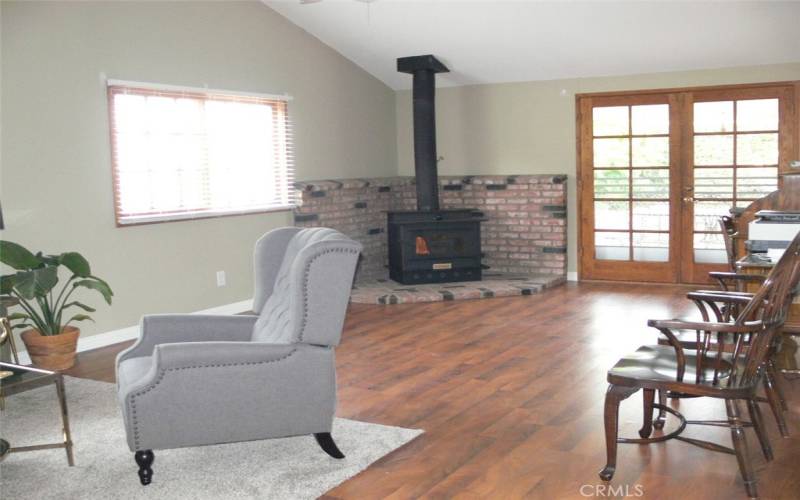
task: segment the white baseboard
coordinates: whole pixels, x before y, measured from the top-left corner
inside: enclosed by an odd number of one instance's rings
[[[567,272],[567,281],[571,281],[576,282],[578,281],[578,273],[576,272]]]
[[[81,352],[99,348],[134,339],[138,337],[139,333],[139,325],[135,325],[111,331],[85,337],[80,337],[78,341],[77,352]],[[230,315],[252,310],[252,299],[242,301],[193,312],[190,314]],[[25,364],[30,364],[31,360],[26,351],[22,350],[18,352],[20,363]],[[19,347],[25,344],[18,342]]]

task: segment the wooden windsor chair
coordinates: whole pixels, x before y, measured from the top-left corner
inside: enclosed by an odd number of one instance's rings
[[[748,495],[757,497],[756,479],[748,453],[745,428],[753,427],[767,461],[772,459],[772,452],[763,424],[756,392],[764,377],[765,366],[776,336],[785,321],[792,294],[800,279],[800,235],[798,235],[755,295],[750,297],[725,294],[724,303],[736,302],[740,307],[733,321],[715,321],[649,320],[648,325],[657,329],[666,337],[669,345],[648,345],[623,358],[609,370],[607,378],[610,385],[606,394],[604,416],[607,456],[606,466],[599,473],[601,480],[611,480],[616,469],[618,443],[646,444],[676,439],[711,450],[735,455]],[[724,399],[728,420],[687,420],[681,413],[665,404],[667,391],[693,396]],[[638,439],[618,438],[618,418],[620,402],[639,390],[643,390],[644,416]],[[691,424],[730,427],[733,448],[680,435]],[[667,413],[678,419],[679,425],[671,432],[651,437],[654,428],[663,428]],[[675,332],[693,331],[695,335],[693,348],[687,349]],[[751,421],[742,420],[739,407],[740,402],[746,402]],[[654,423],[653,410],[659,409],[659,415]],[[655,392],[659,392],[659,403],[654,403]],[[708,304],[712,300],[704,297]]]
[[[744,308],[754,296],[755,293],[736,291],[730,289],[743,290],[746,282],[763,282],[768,277],[762,276],[740,274],[733,272],[711,272],[710,275],[718,280],[722,286],[722,290],[701,290],[689,293],[686,297],[696,304],[704,321],[734,322]],[[765,398],[758,397],[756,401],[768,403],[782,437],[787,438],[789,434],[784,414],[788,407],[780,382],[779,372],[775,360],[781,344],[782,336],[777,334],[765,362],[763,382]],[[684,349],[698,349],[698,338],[693,331],[676,332],[676,337]],[[787,249],[789,257],[780,261],[776,266],[791,266],[791,252]],[[669,397],[675,398],[696,396],[673,392],[669,392]],[[657,429],[663,424],[664,412],[660,412],[655,424]],[[666,404],[667,392],[658,392],[660,404]],[[788,290],[787,299],[791,302],[797,291],[795,287]],[[730,352],[733,348],[733,343],[729,341],[719,347]],[[670,339],[662,336],[657,342],[662,345],[670,345]],[[710,344],[716,344],[716,336],[711,336],[708,340]],[[748,348],[749,340],[745,336],[744,349]],[[710,347],[706,346],[704,350],[708,351]],[[736,286],[728,286],[735,282]]]

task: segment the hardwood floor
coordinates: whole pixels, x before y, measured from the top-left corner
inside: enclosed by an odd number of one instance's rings
[[[622,355],[645,343],[656,343],[656,331],[645,327],[647,318],[695,317],[693,307],[684,297],[688,287],[570,283],[540,295],[457,302],[382,306],[352,305],[348,315],[343,342],[337,350],[339,394],[338,416],[372,422],[424,429],[426,433],[325,495],[326,499],[409,498],[533,498],[550,499],[599,497],[690,498],[717,499],[746,498],[734,457],[674,441],[646,446],[620,445],[617,473],[610,485],[621,489],[610,491],[596,475],[605,462],[602,414],[606,370]],[[783,381],[791,409],[787,415],[792,438],[781,439],[767,406],[763,408],[776,460],[766,465],[751,430],[748,439],[763,499],[800,499],[800,381]],[[81,354],[72,376],[114,381],[113,358],[123,344]],[[671,402],[691,419],[724,418],[724,403],[696,399]],[[623,402],[620,418],[620,435],[634,437],[641,423],[641,396],[637,394]],[[731,445],[728,429],[695,426],[684,434]]]

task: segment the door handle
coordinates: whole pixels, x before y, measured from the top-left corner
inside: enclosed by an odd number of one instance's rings
[[[686,197],[682,199],[684,200],[683,201],[687,203],[693,202],[697,201],[692,197]]]

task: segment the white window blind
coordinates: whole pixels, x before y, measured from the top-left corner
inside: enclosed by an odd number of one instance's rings
[[[249,213],[289,208],[294,204],[292,142],[287,110],[287,98],[201,90],[185,90],[168,86],[108,84],[116,223],[122,225]]]

